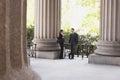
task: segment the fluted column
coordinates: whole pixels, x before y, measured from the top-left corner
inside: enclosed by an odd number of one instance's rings
[[[107,55],[114,56],[120,56],[120,9],[119,11],[120,6],[118,5],[120,5],[120,1],[118,0],[101,0],[101,27],[100,25],[101,29],[100,28],[101,32],[101,38],[99,42],[98,43],[98,49],[96,51],[97,54]]]
[[[112,57],[120,57],[120,8],[119,10],[120,6],[120,0],[101,0],[101,17],[100,32],[101,32],[100,35],[100,39],[98,43],[97,50],[95,52],[96,55],[106,56],[107,57],[107,56]],[[96,60],[97,61],[99,61],[97,62],[101,61],[101,63],[104,63],[108,61],[111,65],[112,64],[117,64],[116,62],[118,61],[116,61],[114,62],[115,58],[113,61],[110,61],[114,63],[111,63],[110,62],[109,59],[111,59],[113,58],[108,58],[105,59],[101,58],[103,60],[98,60],[100,61]],[[91,61],[91,58],[95,59],[93,58],[95,57],[91,57],[89,60]],[[93,60],[94,63],[95,60]],[[109,60],[105,60],[107,59],[108,59]],[[119,62],[118,65],[119,64],[120,64]]]
[[[48,52],[50,53],[51,54],[46,54],[48,55],[46,56],[42,56],[42,53],[41,56],[38,57],[44,57],[44,58],[51,55],[54,55],[51,53],[50,52],[52,51],[53,52],[55,51],[55,53],[54,54],[57,54],[60,52],[56,52],[57,51],[59,50],[58,44],[56,42],[56,38],[58,35],[58,33],[60,29],[60,22],[61,18],[60,20],[61,14],[60,15],[61,9],[61,0],[35,0],[35,24],[34,39],[33,41],[36,45],[37,43],[37,51],[39,51],[39,53],[37,52],[39,55],[41,51],[43,54],[44,54],[46,53],[43,53],[43,52],[48,51],[46,52],[50,51]]]
[[[26,50],[26,0],[0,0],[0,80],[38,80],[33,77],[35,76],[35,75],[31,69],[32,68],[29,68]],[[39,80],[41,79],[37,79]]]

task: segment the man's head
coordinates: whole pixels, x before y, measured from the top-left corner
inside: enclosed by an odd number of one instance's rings
[[[74,33],[74,28],[71,28],[71,32]]]

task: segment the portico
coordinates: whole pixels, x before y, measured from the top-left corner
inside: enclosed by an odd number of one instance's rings
[[[101,12],[100,29],[100,39],[98,43],[98,48],[95,52],[95,54],[90,55],[89,59],[89,63],[93,63],[110,64],[115,64],[119,65],[120,53],[120,29],[119,25],[120,18],[119,20],[120,14],[119,6],[120,2],[119,0],[101,0]],[[35,29],[34,44],[35,42],[38,46],[37,47],[38,51],[37,53],[38,57],[49,58],[59,58],[57,57],[59,54],[59,48],[57,44],[56,45],[56,40],[55,40],[58,34],[58,32],[60,28],[60,17],[61,9],[60,11],[61,5],[61,1],[59,0],[54,1],[52,0],[46,0],[42,1],[36,0],[35,16]]]
[[[0,0],[0,80],[40,80],[40,77],[36,75],[32,69],[30,67],[29,63],[29,59],[27,58],[26,47],[26,0]],[[95,52],[95,53],[89,56],[89,63],[102,64],[120,65],[120,0],[101,0],[101,22],[100,31],[101,31],[100,35],[100,39],[98,43],[98,48]],[[35,33],[33,42],[38,45],[37,46],[37,52],[38,50],[37,56],[41,58],[45,58],[54,59],[58,58],[59,52],[59,47],[57,43],[56,42],[56,38],[60,29],[60,22],[61,18],[60,13],[61,0],[35,0],[36,4],[35,13]]]

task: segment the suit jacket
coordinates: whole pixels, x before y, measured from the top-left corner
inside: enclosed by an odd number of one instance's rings
[[[72,33],[74,34],[70,34],[69,41],[70,45],[71,44],[75,43],[77,46],[78,42],[78,34],[76,33]]]

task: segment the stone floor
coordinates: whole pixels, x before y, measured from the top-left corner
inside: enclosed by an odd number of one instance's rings
[[[81,58],[76,58],[73,60],[66,59],[60,60],[54,60],[38,59],[32,59],[34,58],[30,59],[31,61],[31,66],[35,72],[39,74],[41,76],[42,80],[120,80],[120,67],[118,66],[102,65],[100,65],[88,64],[88,61],[86,57],[83,61]]]

